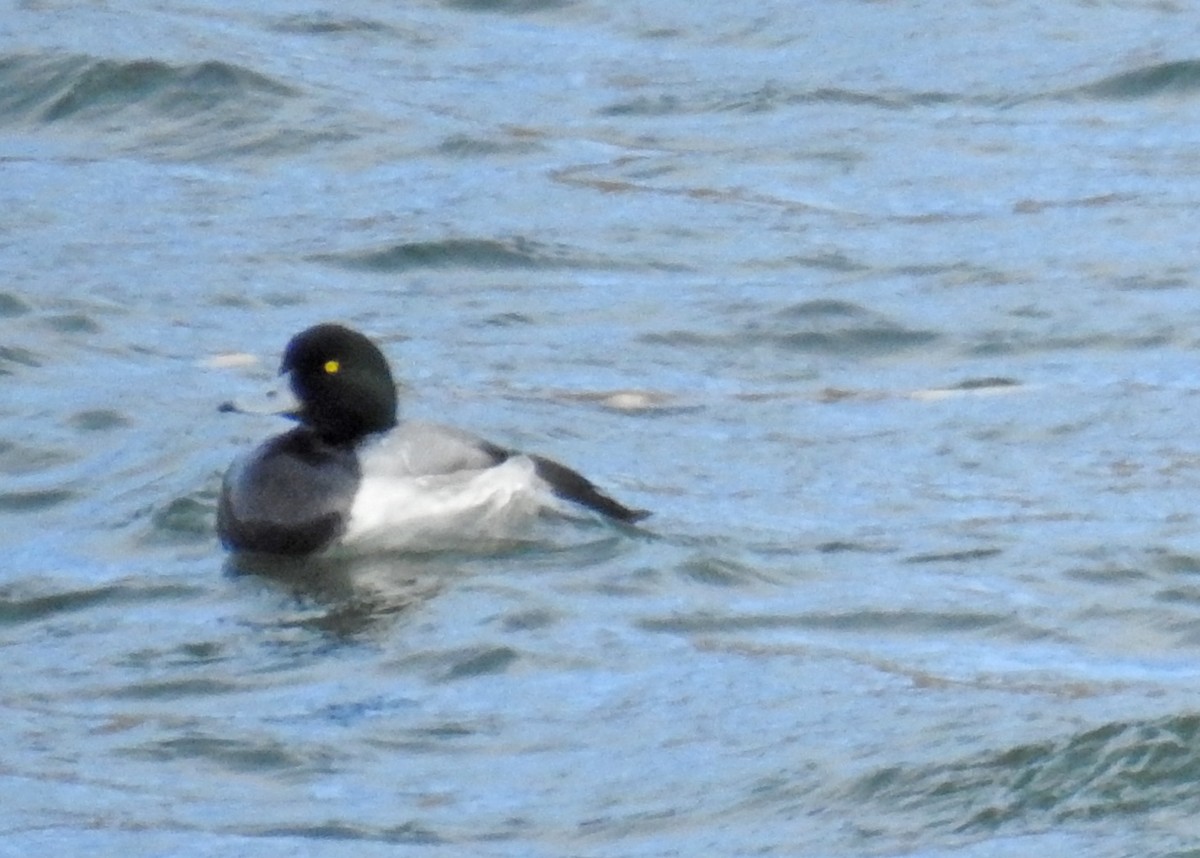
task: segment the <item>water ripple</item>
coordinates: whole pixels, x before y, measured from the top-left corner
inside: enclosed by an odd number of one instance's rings
[[[1005,615],[970,611],[862,610],[842,613],[822,612],[787,614],[760,614],[738,615],[700,614],[644,619],[637,624],[647,631],[680,634],[691,634],[783,629],[825,630],[880,633],[884,632],[923,635],[934,633],[964,631],[979,631],[1010,623],[1012,618]]]
[[[294,33],[317,36],[351,34],[378,34],[392,36],[397,34],[397,29],[378,20],[355,17],[342,17],[333,13],[321,11],[312,13],[299,13],[286,16],[275,22],[270,28],[282,33]]]
[[[950,103],[968,103],[978,100],[943,92],[864,91],[833,87],[819,87],[811,89],[791,89],[778,83],[768,83],[757,88],[744,91],[710,93],[706,96],[685,98],[673,93],[643,96],[610,104],[598,110],[598,115],[612,117],[646,117],[729,112],[736,113],[759,113],[806,105],[839,105],[891,110],[904,110]]]
[[[376,828],[330,822],[330,823],[267,828],[246,832],[247,835],[268,838],[293,838],[320,841],[371,841],[396,844],[433,845],[444,843],[444,839],[431,829],[413,822],[387,828]]]
[[[260,772],[268,770],[292,771],[325,770],[329,768],[333,756],[322,752],[304,753],[282,742],[270,739],[237,739],[195,732],[182,736],[150,742],[124,749],[125,755],[135,758],[163,761],[178,759],[205,761],[234,772]]]
[[[117,583],[99,587],[63,590],[53,590],[47,582],[24,582],[20,581],[0,586],[0,625],[12,625],[40,620],[53,615],[84,610],[103,604],[133,604],[150,601],[173,601],[196,592],[193,588],[172,584],[144,585],[128,583]]]
[[[383,273],[393,273],[419,269],[445,268],[498,269],[535,269],[608,267],[609,263],[596,259],[589,259],[565,248],[547,246],[522,238],[503,240],[467,238],[454,238],[437,241],[403,242],[382,247],[338,253],[312,255],[311,259],[345,268]]]
[[[1165,96],[1192,96],[1200,92],[1200,60],[1185,60],[1151,65],[1114,75],[1075,90],[1073,94],[1104,100],[1132,100],[1153,98]]]
[[[1113,722],[1062,739],[1016,745],[947,764],[914,767],[892,766],[877,770],[854,783],[850,797],[856,802],[869,802],[902,812],[917,808],[943,826],[961,833],[991,833],[1019,820],[1024,828],[1148,812],[1164,805],[1195,806],[1200,802],[1200,716],[1188,714],[1147,721]]]
[[[124,60],[52,53],[0,55],[0,125],[66,126],[103,138],[117,149],[175,159],[196,160],[251,154],[260,156],[300,150],[320,141],[345,139],[345,133],[329,128],[328,111],[321,112],[326,121],[282,120],[285,105],[302,99],[302,91],[249,68],[221,61],[173,64],[153,59]]]
[[[738,348],[765,343],[786,351],[842,356],[879,356],[921,348],[937,342],[942,336],[936,331],[910,327],[861,305],[847,301],[818,299],[768,311],[756,310],[739,323],[729,319],[732,332],[711,333],[683,330],[650,333],[642,336],[644,342],[677,346],[716,346]]]
[[[226,63],[211,61],[177,67],[155,60],[122,61],[81,56],[0,56],[0,120],[33,120],[47,124],[66,120],[109,124],[116,113],[137,106],[159,116],[179,117],[217,108],[231,102],[247,102],[259,99],[275,101],[297,94],[294,89],[250,70]]]

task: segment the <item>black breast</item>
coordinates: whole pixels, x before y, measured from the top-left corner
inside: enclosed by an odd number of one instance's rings
[[[351,449],[326,444],[305,428],[301,427],[266,442],[247,457],[234,463],[225,476],[218,508],[217,528],[222,544],[232,551],[297,555],[311,553],[325,548],[344,532],[352,503],[361,480],[357,457]]]

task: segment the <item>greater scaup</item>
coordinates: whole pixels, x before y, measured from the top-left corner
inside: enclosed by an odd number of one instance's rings
[[[233,463],[224,477],[218,508],[217,529],[223,546],[235,552],[304,555],[339,546],[362,550],[428,550],[510,538],[548,509],[590,510],[616,522],[633,523],[650,515],[644,510],[629,508],[603,493],[582,475],[554,461],[502,447],[455,428],[415,421],[398,422],[396,389],[388,363],[374,343],[361,333],[337,324],[319,324],[296,335],[285,349],[280,372],[286,373],[299,406],[289,414],[301,425],[269,440]]]

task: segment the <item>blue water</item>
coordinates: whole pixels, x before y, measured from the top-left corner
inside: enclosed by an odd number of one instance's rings
[[[0,16],[0,538],[7,561],[0,575],[0,854],[652,856],[686,855],[1161,856],[1191,854],[1200,833],[1200,579],[1197,330],[1200,68],[1193,15],[1174,4],[775,3],[741,6],[512,0],[330,5],[204,3],[188,5],[13,3]],[[274,418],[217,412],[271,384],[290,335],[319,321],[345,321],[378,339],[404,382],[402,409],[568,462],[629,503],[656,511],[641,536],[593,528],[501,556],[428,556],[234,569],[212,533],[219,476],[235,454],[281,428]]]

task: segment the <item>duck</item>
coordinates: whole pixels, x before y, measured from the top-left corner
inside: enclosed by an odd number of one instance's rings
[[[517,538],[549,514],[605,520],[621,525],[634,525],[651,513],[618,502],[577,471],[551,459],[498,445],[459,428],[431,422],[399,419],[397,390],[389,363],[378,346],[364,334],[338,323],[321,323],[294,335],[284,350],[280,370],[297,402],[284,413],[298,424],[235,459],[224,475],[218,500],[217,534],[224,549],[238,554],[311,555],[342,551],[434,550],[499,544]]]

